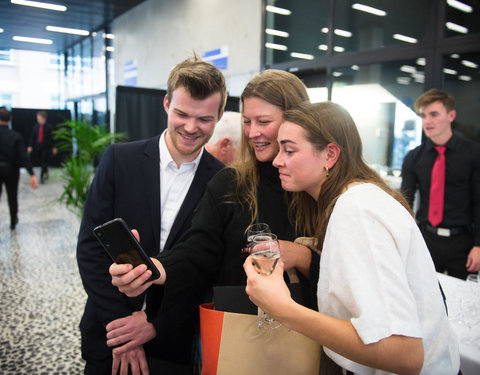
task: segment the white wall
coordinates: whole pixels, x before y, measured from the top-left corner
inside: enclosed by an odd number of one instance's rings
[[[116,19],[113,24],[114,39],[115,85],[124,85],[124,64],[135,59],[137,67],[137,87],[165,88],[170,70],[179,62],[192,55],[193,51],[200,55],[204,52],[226,46],[228,47],[228,68],[223,72],[227,80],[227,88],[230,95],[239,96],[248,81],[260,71],[261,46],[262,0],[148,0]]]

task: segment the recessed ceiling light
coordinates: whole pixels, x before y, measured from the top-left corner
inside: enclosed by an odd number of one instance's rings
[[[321,50],[326,51],[328,50],[328,46],[324,44],[322,44],[318,46],[318,49]]]
[[[266,11],[282,15],[290,15],[291,13],[291,11],[287,9],[282,8],[269,5],[266,6]]]
[[[287,32],[282,31],[268,28],[265,31],[266,34],[282,37],[289,37],[289,33]]]
[[[286,51],[288,49],[287,46],[279,44],[271,43],[265,43],[265,47],[267,48],[279,50]]]
[[[398,84],[407,85],[409,85],[411,80],[411,78],[409,77],[397,77],[396,80]]]
[[[46,30],[54,32],[66,33],[71,34],[87,36],[90,34],[89,31],[85,30],[68,28],[53,26],[46,26]]]
[[[313,60],[314,58],[314,56],[310,54],[301,53],[293,52],[289,54],[291,55],[289,56],[296,58],[304,59],[309,60]]]
[[[11,0],[11,4],[21,5],[40,8],[45,9],[59,11],[66,11],[67,7],[62,5],[52,4],[41,2],[25,0]]]
[[[467,81],[471,81],[472,79],[472,77],[470,76],[465,75],[461,75],[458,77],[460,80]]]
[[[444,68],[443,71],[445,74],[456,75],[459,73],[455,70],[447,68]]]
[[[455,53],[453,54],[451,54],[450,57],[456,59],[460,58],[460,55]]]
[[[32,43],[44,44],[48,44],[49,45],[53,43],[53,41],[48,39],[35,38],[29,37],[17,36],[13,36],[12,39],[16,41]]]
[[[114,34],[109,33],[107,34],[105,33],[101,36],[103,36],[103,38],[109,39],[113,39],[115,38]]]
[[[416,39],[412,37],[407,36],[400,34],[395,34],[394,33],[393,38],[404,42],[415,44],[413,43],[417,43],[417,39]]]
[[[454,23],[452,22],[447,22],[446,25],[447,29],[458,32],[463,34],[467,34],[468,32],[468,28],[465,27]]]
[[[359,3],[356,3],[352,5],[352,8],[357,10],[369,13],[374,15],[381,16],[385,16],[388,14],[385,11]]]
[[[351,68],[352,70],[357,71],[361,68],[357,65],[352,65]]]
[[[417,71],[415,67],[413,66],[407,65],[403,65],[400,67],[400,71],[408,73],[416,73]]]
[[[447,4],[450,6],[459,10],[466,13],[472,13],[473,9],[472,7],[457,0],[447,0]]]
[[[426,58],[421,57],[423,58],[419,58],[416,60],[416,64],[421,66],[425,66],[426,64]]]
[[[1,27],[0,29],[0,33],[3,33],[4,31]]]
[[[464,66],[476,69],[477,67],[478,69],[478,64],[475,63],[467,60],[462,60],[461,62]]]
[[[333,50],[337,52],[344,52],[345,50],[345,48],[340,46],[334,46]]]

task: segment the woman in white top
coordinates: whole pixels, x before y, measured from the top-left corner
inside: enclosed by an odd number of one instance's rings
[[[303,307],[292,300],[283,279],[283,265],[281,261],[271,277],[257,274],[249,257],[244,265],[248,277],[247,292],[254,303],[287,327],[310,337],[323,345],[326,355],[345,370],[357,374],[457,374],[459,370],[458,344],[450,327],[432,260],[409,207],[401,195],[387,186],[378,174],[366,165],[362,158],[362,144],[354,121],[344,108],[331,102],[306,104],[299,109],[286,112],[278,137],[280,151],[272,164],[278,168],[283,188],[296,193],[295,204],[298,209],[297,221],[304,222],[312,217],[316,219],[318,246],[322,251],[317,292],[319,312]]]

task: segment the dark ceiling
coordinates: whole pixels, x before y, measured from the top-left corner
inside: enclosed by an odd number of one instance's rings
[[[144,0],[38,0],[35,1],[66,6],[67,10],[63,12],[13,4],[8,0],[0,0],[0,28],[4,30],[0,35],[0,49],[17,49],[32,50],[56,53],[61,52],[86,37],[76,35],[47,31],[46,26],[55,26],[86,30],[93,32],[105,27],[115,18],[143,2]],[[36,44],[12,40],[13,35],[46,39],[54,41],[51,45]]]

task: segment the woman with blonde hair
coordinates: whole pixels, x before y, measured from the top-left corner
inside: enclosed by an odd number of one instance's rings
[[[256,273],[250,258],[245,261],[244,266],[248,278],[247,291],[252,301],[284,325],[314,339],[324,347],[326,355],[346,373],[367,374],[457,374],[459,369],[458,345],[450,326],[432,260],[408,205],[402,196],[388,187],[376,172],[369,168],[363,160],[361,139],[353,120],[345,109],[331,102],[304,105],[300,108],[285,113],[285,120],[279,131],[278,139],[280,150],[273,163],[278,169],[283,188],[294,193],[298,217],[315,211],[317,218],[316,238],[322,250],[317,290],[318,312],[297,304],[291,298],[283,280],[283,267],[281,262],[273,274],[267,277]]]

